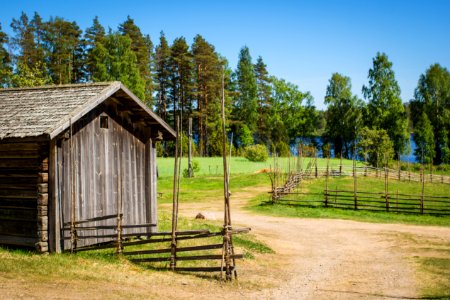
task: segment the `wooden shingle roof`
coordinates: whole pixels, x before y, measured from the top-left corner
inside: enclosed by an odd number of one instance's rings
[[[18,138],[43,136],[47,138],[52,139],[105,100],[116,94],[120,94],[126,101],[125,105],[132,107],[134,111],[139,111],[142,121],[157,127],[160,132],[167,138],[172,139],[175,135],[173,129],[148,108],[140,99],[119,82],[80,84],[29,88],[0,89],[0,140],[6,138]]]

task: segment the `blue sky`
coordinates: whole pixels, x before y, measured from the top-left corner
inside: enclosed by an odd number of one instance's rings
[[[216,47],[217,52],[228,59],[231,67],[235,70],[240,48],[245,45],[249,47],[254,62],[258,56],[262,56],[271,74],[297,84],[302,91],[310,91],[318,108],[324,109],[323,100],[329,78],[334,71],[350,77],[353,85],[353,92],[361,97],[362,84],[367,84],[367,74],[372,65],[372,58],[379,52],[385,52],[393,63],[393,68],[402,91],[402,98],[405,103],[412,98],[419,76],[432,64],[437,62],[450,69],[450,1],[443,0],[415,1],[344,1],[287,1],[283,0],[259,1],[230,0],[226,1],[198,0],[147,1],[143,0],[115,1],[80,0],[76,1],[32,0],[28,1],[12,0],[2,2],[0,13],[0,22],[4,31],[11,33],[10,25],[12,18],[18,18],[23,10],[31,17],[35,10],[46,20],[51,16],[60,16],[67,20],[76,22],[84,30],[92,24],[93,18],[98,15],[103,26],[114,29],[130,15],[143,32],[150,35],[154,43],[158,43],[159,33],[163,30],[170,43],[175,37],[184,36],[190,44],[196,34],[200,34]]]

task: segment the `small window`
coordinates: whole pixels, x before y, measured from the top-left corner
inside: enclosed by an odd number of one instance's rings
[[[106,116],[100,116],[100,128],[108,129],[108,117]]]

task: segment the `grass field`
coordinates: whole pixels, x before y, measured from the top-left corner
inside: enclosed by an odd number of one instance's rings
[[[232,157],[229,163],[230,167],[230,174],[250,174],[265,169],[272,169],[275,163],[274,160],[270,158],[265,162],[252,162],[243,157]],[[199,162],[200,170],[194,175],[205,176],[219,176],[223,175],[223,157],[196,157],[192,160]],[[160,177],[173,176],[173,171],[174,158],[170,157],[158,157],[158,173]],[[295,169],[297,158],[279,157],[276,162],[279,168],[286,171],[291,165],[291,169]],[[318,158],[318,167],[326,167],[326,159]],[[340,159],[330,159],[330,166],[338,166],[340,163]],[[182,158],[182,170],[187,169],[188,162],[186,158]],[[343,165],[352,166],[352,160],[342,160]],[[311,161],[311,158],[304,158],[303,161],[304,167]],[[358,161],[358,165],[362,165],[362,163]]]

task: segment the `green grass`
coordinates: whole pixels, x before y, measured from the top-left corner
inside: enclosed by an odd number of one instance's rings
[[[388,212],[374,212],[361,210],[328,208],[324,208],[322,203],[311,203],[317,207],[308,207],[293,205],[294,201],[283,204],[272,204],[270,201],[270,195],[260,195],[251,201],[248,209],[258,213],[276,216],[307,218],[330,218],[382,223],[398,223],[428,225],[450,226],[450,216],[439,216],[412,214],[407,214]],[[296,191],[307,193],[316,193],[321,195],[290,195],[283,198],[293,200],[299,199],[323,201],[324,198],[323,193],[325,189],[325,178],[321,178],[302,181],[302,186]],[[391,201],[391,205],[395,206],[395,199],[397,190],[399,194],[421,194],[421,184],[414,182],[405,182],[391,181],[389,184],[389,193],[394,197]],[[358,187],[358,191],[375,192],[384,192],[384,178],[364,178],[362,177],[357,179]],[[329,179],[329,189],[348,190],[352,191],[354,182],[352,177],[337,177]],[[446,184],[427,183],[425,186],[425,195],[450,195],[450,185]],[[334,202],[333,196],[330,196],[329,201]],[[384,205],[380,197],[380,207]],[[450,203],[446,203],[446,209],[450,207]]]
[[[211,201],[223,199],[223,177],[219,176],[212,176],[200,175],[193,178],[180,178],[180,203],[207,201]],[[230,179],[230,190],[232,193],[247,187],[265,185],[269,182],[269,178],[267,174],[241,174],[231,174]],[[172,202],[173,188],[173,178],[166,176],[158,179],[158,192],[162,193],[162,197],[158,199],[158,203],[167,203]]]
[[[431,284],[422,291],[422,295],[426,298],[439,299],[450,299],[450,278],[449,274],[450,266],[450,258],[446,257],[417,257],[416,259],[421,266],[422,270],[432,277]]]
[[[229,160],[230,170],[230,174],[250,174],[263,169],[269,169],[274,167],[274,161],[271,157],[265,162],[252,162],[243,157],[233,157]],[[223,157],[194,157],[193,160],[199,161],[200,170],[194,175],[207,176],[219,176],[223,175]],[[157,157],[158,173],[160,177],[173,176],[174,161],[174,157]],[[291,165],[291,169],[295,169],[298,158],[279,157],[276,162],[279,168],[287,171]],[[318,167],[326,167],[327,160],[319,157],[318,162]],[[334,166],[336,168],[340,163],[340,159],[330,159],[330,166]],[[187,158],[182,158],[181,170],[186,169],[188,163]],[[303,158],[303,166],[306,167],[312,158]],[[352,161],[350,160],[342,160],[343,165],[352,166]],[[359,161],[357,165],[363,165]]]

